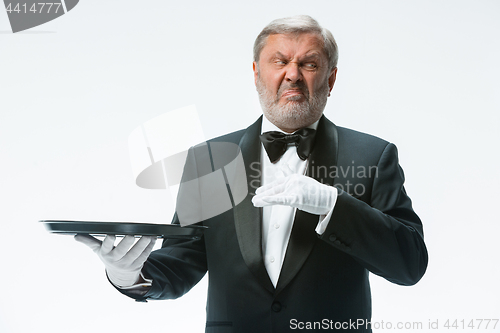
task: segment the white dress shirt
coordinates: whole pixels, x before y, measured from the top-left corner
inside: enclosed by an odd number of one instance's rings
[[[262,247],[265,267],[274,286],[276,287],[282,267],[290,236],[296,211],[296,208],[282,205],[263,206]],[[261,145],[261,185],[264,186],[279,178],[284,176],[280,168],[287,164],[294,173],[305,175],[307,168],[308,160],[303,161],[298,157],[295,145],[291,144],[281,158],[274,163],[271,162],[262,144]],[[320,216],[316,231],[319,235],[325,231],[333,211],[333,206],[328,214]],[[264,116],[263,119],[261,133],[272,131],[284,132],[273,124]],[[307,127],[317,129],[318,121]],[[336,201],[335,197],[334,206]]]
[[[263,207],[262,245],[265,267],[274,286],[276,287],[282,267],[290,236],[296,211],[293,207],[281,205]],[[280,159],[274,163],[271,162],[264,148],[261,143],[261,186],[266,185],[270,183],[279,177],[285,177],[280,169],[286,163],[294,173],[302,174],[306,173],[308,160],[303,161],[297,156],[295,144],[289,145],[288,149]],[[144,278],[141,273],[143,281],[132,286],[118,287],[142,295],[146,293],[152,285],[152,281]],[[334,207],[333,206],[327,215],[321,215],[317,226],[315,230],[320,235],[324,232],[329,222]],[[268,121],[264,115],[262,124],[261,133],[272,131],[284,132]],[[314,122],[309,128],[316,129],[319,122]],[[333,202],[335,206],[336,197]]]

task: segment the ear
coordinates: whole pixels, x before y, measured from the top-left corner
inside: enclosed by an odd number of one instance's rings
[[[332,90],[335,82],[336,81],[337,67],[335,67],[331,72],[331,73],[328,79],[329,88],[329,92]],[[330,93],[329,94],[330,97]]]
[[[256,62],[254,60],[253,64],[254,80],[255,85],[257,85],[258,73],[258,66]]]

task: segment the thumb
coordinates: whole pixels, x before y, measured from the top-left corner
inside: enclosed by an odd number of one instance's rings
[[[94,251],[94,252],[100,249],[102,242],[94,237],[86,234],[76,234],[74,238],[77,241],[86,245]]]

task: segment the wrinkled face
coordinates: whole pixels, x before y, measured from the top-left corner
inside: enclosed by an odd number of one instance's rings
[[[335,81],[337,69],[329,70],[327,57],[323,49],[323,41],[317,34],[311,33],[301,34],[279,34],[271,35],[267,38],[267,42],[261,52],[258,64],[254,62],[253,66],[256,85],[264,115],[276,126],[286,132],[290,133],[298,129],[308,126],[318,120],[322,115],[327,99]]]

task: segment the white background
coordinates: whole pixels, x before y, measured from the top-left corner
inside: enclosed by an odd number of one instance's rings
[[[251,67],[253,42],[259,31],[274,18],[308,13],[333,32],[340,49],[338,79],[324,114],[338,125],[373,134],[397,144],[407,180],[406,188],[423,223],[430,258],[427,274],[415,287],[401,287],[372,275],[373,322],[424,322],[439,320],[440,332],[446,320],[500,318],[499,217],[499,156],[500,66],[500,2],[492,0],[448,1],[245,1],[181,1],[82,0],[73,10],[58,19],[22,33],[12,34],[6,13],[0,9],[0,185],[1,261],[0,332],[203,332],[205,316],[206,279],[180,300],[137,303],[118,293],[106,280],[101,262],[89,249],[67,236],[50,235],[37,221],[45,219],[115,220],[169,223],[173,212],[172,201],[167,191],[139,189],[134,183],[128,153],[128,134],[136,127],[159,114],[196,103],[207,139],[247,126],[259,116]]]

